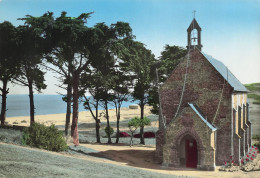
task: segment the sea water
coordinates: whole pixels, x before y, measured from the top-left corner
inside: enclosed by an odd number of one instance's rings
[[[53,114],[66,113],[66,104],[67,103],[62,100],[63,95],[50,95],[40,94],[36,94],[34,95],[35,115],[42,115]],[[29,96],[27,95],[8,95],[7,98],[7,106],[6,117],[29,116],[30,114],[30,107]],[[132,102],[131,103],[132,100],[124,102],[123,102],[121,107],[128,107],[130,104],[137,103],[136,101]],[[83,102],[79,102],[79,111],[86,111],[86,110],[83,105]],[[108,107],[110,109],[116,108],[111,104],[109,104]],[[103,109],[100,105],[99,110]]]

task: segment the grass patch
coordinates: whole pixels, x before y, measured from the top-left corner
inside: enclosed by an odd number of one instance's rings
[[[252,139],[256,140],[256,143],[253,145],[256,146],[259,150],[260,148],[260,135],[254,135],[253,134]]]
[[[254,101],[253,104],[259,104],[260,106],[260,101]]]
[[[246,84],[244,85],[248,90],[253,91],[260,91],[260,83],[253,83],[251,84]]]
[[[260,104],[260,95],[254,94],[248,94],[248,96],[247,94],[248,98],[250,98],[254,99],[253,104]]]
[[[260,100],[260,95],[254,94],[248,94],[248,96],[247,94],[248,98],[252,98],[256,100]]]
[[[0,141],[7,143],[21,144],[19,143],[21,143],[22,135],[21,131],[19,131],[11,129],[4,129],[4,128],[2,129],[1,127],[0,132]]]
[[[253,134],[252,139],[260,140],[260,135],[254,135]]]

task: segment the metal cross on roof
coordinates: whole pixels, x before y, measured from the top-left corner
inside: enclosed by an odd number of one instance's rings
[[[193,14],[194,19],[195,19],[195,15],[196,11],[194,9]]]

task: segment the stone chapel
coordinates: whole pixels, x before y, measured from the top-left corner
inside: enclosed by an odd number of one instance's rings
[[[195,18],[194,18],[187,30],[188,43],[187,47],[188,53],[180,62],[166,81],[160,88],[160,98],[161,118],[159,124],[159,129],[156,135],[156,150],[155,159],[164,165],[172,167],[186,167],[210,170],[215,170],[215,165],[223,165],[223,161],[229,161],[231,156],[235,163],[239,165],[241,156],[245,155],[251,145],[251,125],[249,117],[249,105],[247,102],[247,90],[244,86],[223,63],[217,60],[201,51],[202,47],[201,42],[201,29]]]

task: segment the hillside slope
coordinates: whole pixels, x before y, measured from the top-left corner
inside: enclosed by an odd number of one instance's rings
[[[260,83],[254,83],[250,84],[245,84],[246,88],[251,92],[248,93],[248,97],[250,116],[249,116],[252,123],[252,134],[255,135],[259,135],[260,133]]]
[[[113,178],[130,177],[159,177],[157,178],[166,177],[178,177],[178,176],[162,174],[144,170],[138,169],[133,167],[104,163],[100,161],[99,162],[90,160],[82,159],[71,157],[64,155],[60,155],[50,152],[13,145],[6,144],[0,143],[0,177],[109,177]]]

